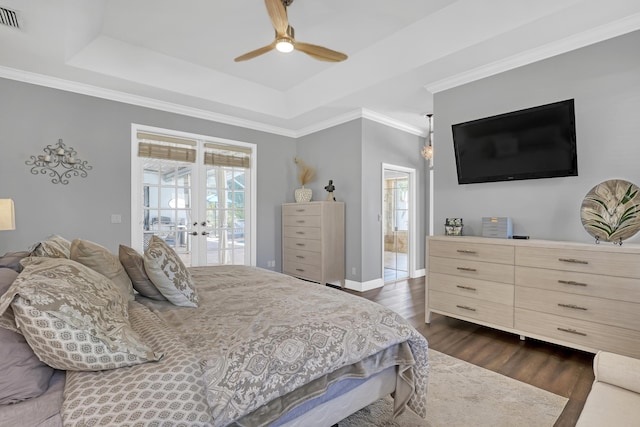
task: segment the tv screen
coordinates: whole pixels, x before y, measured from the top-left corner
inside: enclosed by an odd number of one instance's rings
[[[577,163],[574,100],[571,99],[462,123],[452,125],[453,138],[458,180],[460,184],[572,176],[578,176]]]

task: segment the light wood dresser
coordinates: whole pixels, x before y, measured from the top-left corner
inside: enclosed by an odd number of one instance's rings
[[[433,312],[518,334],[522,338],[529,337],[591,352],[604,350],[640,358],[640,246],[631,244],[617,246],[610,243],[590,244],[554,241],[498,239],[475,237],[432,236],[427,238],[427,262],[426,322],[429,323]]]
[[[344,228],[345,208],[343,202],[323,201],[300,203],[287,203],[282,205],[283,253],[283,273],[322,284],[338,282],[343,288],[345,280],[345,251]]]

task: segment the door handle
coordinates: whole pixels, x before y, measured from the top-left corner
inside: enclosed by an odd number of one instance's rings
[[[200,234],[204,235],[208,235],[211,234],[207,231],[204,231]]]
[[[195,231],[188,233],[194,236],[195,236],[199,234]]]

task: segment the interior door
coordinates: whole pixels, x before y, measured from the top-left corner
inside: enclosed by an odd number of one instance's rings
[[[383,248],[384,282],[391,282],[409,278],[408,264],[409,256],[409,195],[409,173],[396,170],[384,169],[384,185],[383,200],[384,210],[383,233],[384,239]]]

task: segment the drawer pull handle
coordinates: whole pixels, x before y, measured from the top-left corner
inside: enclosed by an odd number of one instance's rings
[[[558,303],[558,306],[566,308],[574,309],[578,310],[582,310],[586,311],[587,309],[586,307],[582,307],[574,304],[568,304]]]
[[[588,261],[580,260],[572,258],[559,258],[558,260],[562,262],[572,263],[577,264],[588,264]]]
[[[586,288],[587,284],[585,283],[584,283],[572,281],[558,280],[558,283],[575,286],[585,286]]]
[[[304,272],[305,270],[304,269],[296,268],[296,271],[300,272]]]
[[[477,270],[475,268],[463,267],[457,267],[458,270],[472,272],[476,272]]]
[[[303,235],[305,234],[305,232],[299,231],[297,231],[296,234]]]
[[[306,245],[303,243],[296,243],[297,247],[298,246],[304,247]]]
[[[297,255],[296,257],[300,259],[304,259],[305,257],[301,255]]]
[[[476,310],[476,309],[471,307],[460,305],[456,305],[457,308],[458,306],[458,308],[466,310],[475,312]]]
[[[456,285],[458,288],[466,290],[476,291],[477,289],[472,287],[460,285]]]
[[[305,212],[305,209],[296,209],[297,212]]]
[[[573,329],[565,328],[558,327],[557,330],[577,335],[583,336],[587,336],[587,334],[582,332],[577,331]]]
[[[305,223],[305,220],[298,220],[295,222],[300,223]]]
[[[478,252],[471,250],[466,250],[458,249],[457,251],[458,253],[467,254],[475,254]]]

